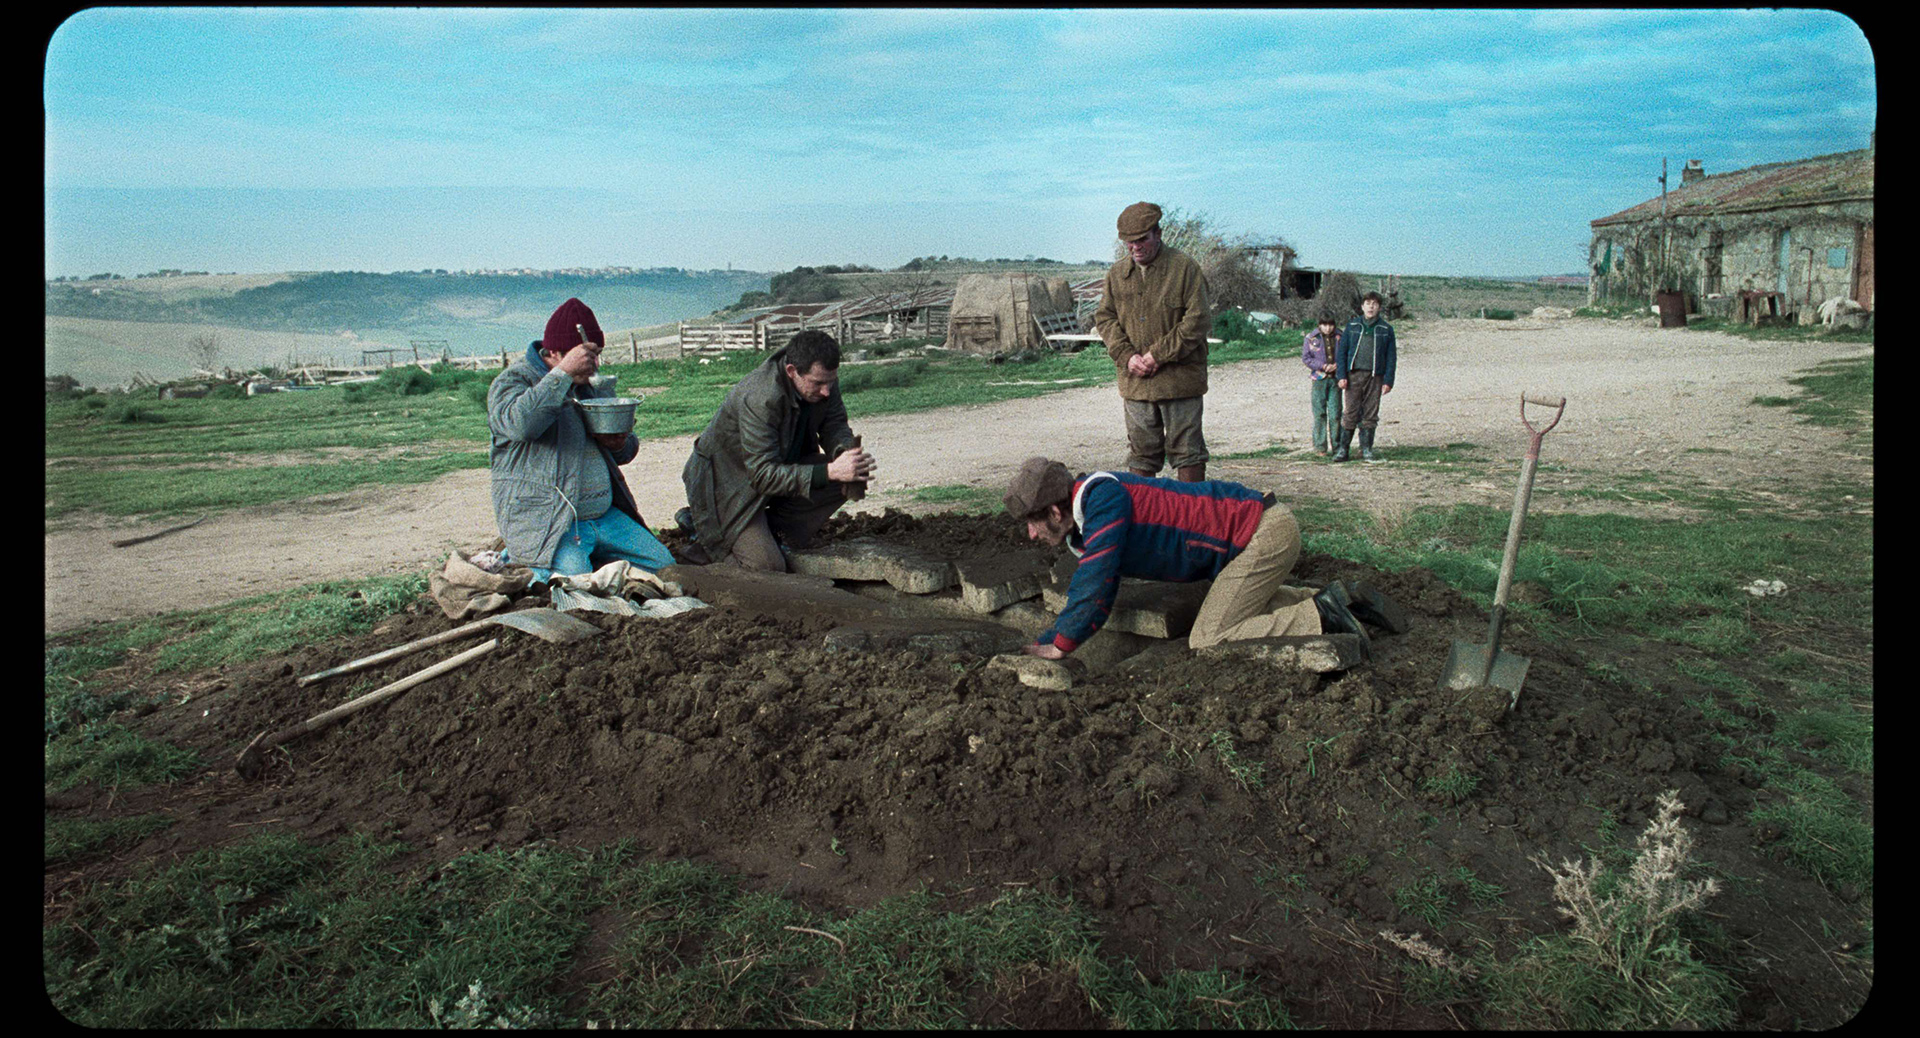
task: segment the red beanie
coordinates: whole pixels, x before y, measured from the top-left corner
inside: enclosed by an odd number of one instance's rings
[[[541,342],[540,350],[564,353],[583,342],[575,325],[584,326],[588,341],[606,345],[601,330],[591,309],[576,298],[570,298],[559,306],[548,320]]]

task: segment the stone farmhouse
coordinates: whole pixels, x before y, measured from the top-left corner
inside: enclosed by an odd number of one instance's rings
[[[1717,174],[1709,173],[1698,159],[1687,162],[1677,188],[1625,210],[1591,221],[1589,303],[1649,302],[1657,292],[1685,293],[1689,310],[1751,320],[1755,313],[1811,324],[1822,304],[1835,298],[1850,300],[1869,312],[1874,306],[1874,146],[1865,149],[1763,165]]]

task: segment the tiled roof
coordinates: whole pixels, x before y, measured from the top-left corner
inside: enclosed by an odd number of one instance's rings
[[[1713,215],[1845,201],[1872,201],[1874,189],[1874,157],[1871,148],[1789,162],[1760,165],[1726,173],[1709,175],[1666,193],[1665,210],[1668,217]],[[1593,227],[1633,223],[1661,216],[1662,199],[1658,196],[1618,213],[1590,221]]]

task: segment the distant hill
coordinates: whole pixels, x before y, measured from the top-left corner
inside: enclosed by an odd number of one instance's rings
[[[112,356],[130,343],[155,341],[152,331],[158,325],[219,327],[229,364],[264,353],[281,362],[293,344],[304,354],[319,335],[338,346],[329,352],[345,363],[363,348],[402,347],[415,340],[443,340],[453,355],[517,353],[540,334],[550,313],[570,296],[585,300],[607,332],[702,318],[738,300],[742,293],[767,289],[770,274],[748,271],[692,271],[675,268],[621,269],[605,271],[439,272],[298,272],[264,275],[185,274],[176,276],[55,281],[45,283],[49,336],[72,348],[47,357],[47,374],[60,373],[56,365],[84,368],[107,381],[132,375]],[[147,356],[140,371],[153,377],[167,377],[159,357]],[[119,324],[127,335],[109,334]],[[183,356],[177,373],[188,370]],[[84,327],[86,335],[65,333]]]

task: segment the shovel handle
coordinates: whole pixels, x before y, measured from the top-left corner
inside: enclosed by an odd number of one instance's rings
[[[1563,418],[1566,399],[1562,397],[1551,399],[1523,394],[1520,407],[1522,423],[1532,435],[1517,491],[1502,559],[1490,622],[1487,673],[1483,675],[1482,684],[1490,677],[1493,662],[1497,654],[1510,589],[1516,566],[1520,537],[1529,503],[1543,437]],[[1555,408],[1553,419],[1544,426],[1536,428],[1527,418],[1526,407],[1530,404]]]
[[[302,687],[327,678],[350,673],[386,662],[432,646],[455,640],[477,632],[493,623],[492,617],[470,623],[457,628],[411,641],[402,645],[325,670],[302,677],[297,682],[297,687]]]
[[[1556,426],[1563,415],[1566,402],[1566,397],[1551,398],[1531,396],[1523,393],[1520,408],[1522,422],[1533,435],[1533,440],[1529,456],[1537,458],[1540,441],[1546,433]],[[1542,428],[1537,428],[1527,419],[1526,408],[1528,404],[1556,408],[1552,421]]]

